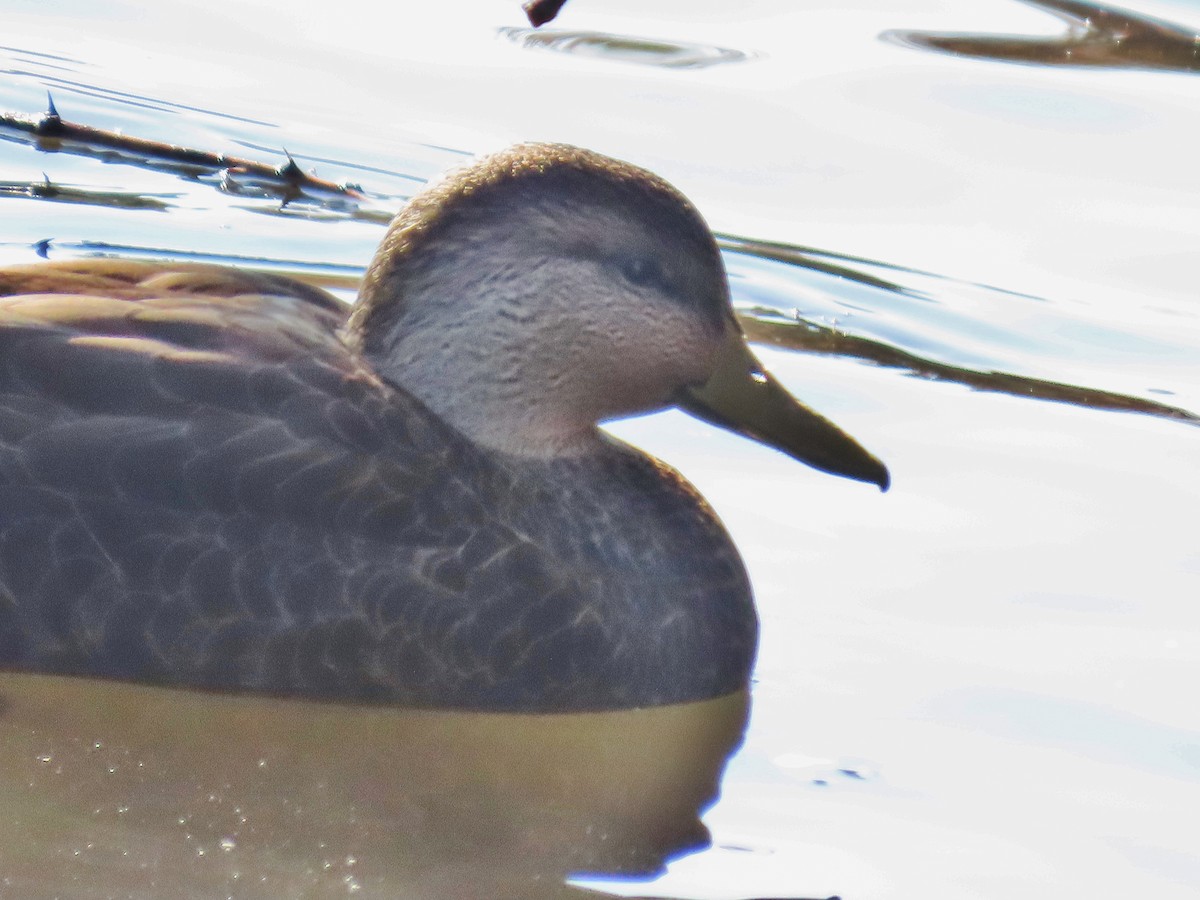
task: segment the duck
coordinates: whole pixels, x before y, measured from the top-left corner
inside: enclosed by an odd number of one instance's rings
[[[850,436],[791,396],[756,359],[736,321],[720,250],[702,215],[676,188],[643,168],[569,145],[530,143],[482,157],[421,191],[397,214],[371,261],[354,304],[282,275],[204,264],[105,258],[49,262],[0,269],[0,670],[218,692],[409,708],[547,713],[635,709],[704,700],[746,690],[757,649],[758,621],[746,568],[727,530],[696,489],[665,464],[607,434],[602,422],[675,406],[826,472],[888,487],[888,469]]]

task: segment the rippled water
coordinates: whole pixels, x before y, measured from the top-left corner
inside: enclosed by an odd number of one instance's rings
[[[1090,53],[1108,39],[1062,21],[1072,4],[980,3],[731,4],[572,0],[549,30],[529,36],[516,3],[471,1],[422,14],[350,0],[331,12],[257,0],[218,9],[196,2],[55,5],[18,1],[9,12],[0,63],[0,110],[38,115],[49,87],[64,120],[282,166],[287,156],[330,181],[358,184],[365,199],[352,207],[272,199],[245,177],[235,193],[219,174],[190,176],[0,140],[0,259],[63,258],[104,253],[251,260],[349,289],[381,233],[381,223],[425,179],[469,154],[521,139],[564,139],[638,162],[666,175],[692,197],[722,236],[736,300],[772,371],[888,461],[895,485],[887,495],[824,477],[676,413],[616,424],[612,429],[680,468],[712,500],[744,552],[756,586],[764,628],[750,730],[707,819],[716,847],[678,861],[655,885],[605,885],[605,890],[679,897],[1193,897],[1200,880],[1196,811],[1200,801],[1200,529],[1200,301],[1196,297],[1195,123],[1200,87],[1179,40],[1128,51],[1155,23],[1108,34],[1126,48],[1081,66],[1065,63],[1064,35],[1087,38]],[[1134,5],[1185,35],[1200,24],[1200,7],[1167,1]],[[1011,63],[1013,34],[1042,45],[1041,57]]]

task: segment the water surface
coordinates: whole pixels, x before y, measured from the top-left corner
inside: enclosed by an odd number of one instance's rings
[[[281,166],[288,157],[327,180],[360,185],[365,200],[353,210],[221,190],[221,181],[0,141],[0,256],[6,262],[110,253],[243,260],[307,274],[348,290],[381,235],[381,221],[429,177],[467,155],[523,139],[562,139],[635,161],[677,182],[723,236],[735,297],[766,362],[793,392],[834,418],[888,462],[895,485],[887,495],[807,471],[782,457],[674,413],[614,425],[612,430],[680,468],[714,504],[747,557],[764,625],[748,735],[706,820],[715,848],[679,859],[656,884],[605,884],[606,891],[674,897],[1193,897],[1200,873],[1195,837],[1200,799],[1200,715],[1190,687],[1200,678],[1200,429],[1200,312],[1196,295],[1195,139],[1200,83],[1189,71],[1038,64],[881,39],[886,32],[1062,37],[1064,21],[1032,3],[809,4],[769,0],[745,8],[710,0],[646,5],[626,0],[571,0],[552,28],[624,38],[620,46],[726,48],[742,58],[686,68],[525,46],[501,30],[525,26],[518,4],[470,2],[424,14],[350,0],[334,13],[257,0],[218,10],[200,2],[59,4],[54,13],[22,0],[13,5],[0,61],[0,109],[39,114],[49,87],[64,119]],[[1194,3],[1134,2],[1134,12],[1193,30],[1200,19]]]

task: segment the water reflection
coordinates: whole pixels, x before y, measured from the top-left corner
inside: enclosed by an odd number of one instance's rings
[[[580,56],[675,69],[691,69],[704,68],[724,63],[745,61],[754,58],[754,54],[740,50],[671,40],[586,31],[550,30],[541,31],[525,28],[506,27],[498,30],[499,34],[524,48],[541,49]]]
[[[4,886],[19,896],[328,896],[352,894],[414,898],[575,896],[562,879],[577,872],[647,875],[659,872],[668,856],[708,845],[709,837],[697,814],[714,801],[726,759],[742,740],[749,700],[742,692],[707,701],[649,709],[566,715],[537,715],[412,711],[215,694],[47,676],[0,674],[0,791],[6,811],[0,823]]]
[[[1067,31],[1060,36],[1050,37],[890,30],[880,36],[885,40],[915,48],[1004,61],[1052,65],[1135,68],[1191,72],[1200,71],[1200,34],[1183,26],[1118,7],[1075,0],[1021,0],[1057,17],[1067,25]]]
[[[750,340],[795,350],[859,358],[887,367],[902,369],[919,376],[968,386],[977,390],[1007,394],[1017,397],[1065,403],[1100,410],[1143,413],[1200,425],[1200,417],[1181,408],[1139,397],[1003,372],[977,371],[924,358],[895,347],[834,328],[803,320],[781,321],[766,310],[766,315],[742,317],[743,328]]]
[[[1142,413],[1200,425],[1200,415],[1153,399],[1009,371],[966,364],[971,354],[965,342],[959,347],[959,360],[937,359],[937,348],[925,347],[921,353],[894,340],[885,340],[881,329],[859,321],[844,327],[835,319],[823,322],[819,309],[802,311],[768,295],[759,297],[774,301],[761,306],[743,302],[738,309],[746,335],[753,340],[797,351],[858,358],[927,378],[966,385],[975,389],[1026,398],[1068,403],[1086,408]],[[717,240],[730,257],[735,276],[740,267],[739,258],[768,260],[831,276],[876,291],[882,291],[927,304],[951,293],[953,287],[949,279],[908,268],[816,249],[721,235]],[[919,280],[945,283],[934,293],[915,286]],[[1039,299],[1009,293],[1010,300],[1045,302]],[[970,285],[980,291],[1002,293],[982,285]],[[970,328],[965,321],[959,328]]]
[[[55,183],[44,173],[41,181],[0,181],[0,196],[29,198],[61,203],[72,203],[119,209],[145,209],[166,211],[174,205],[169,201],[178,198],[179,194],[162,193],[148,194],[115,190],[97,190],[72,185]]]

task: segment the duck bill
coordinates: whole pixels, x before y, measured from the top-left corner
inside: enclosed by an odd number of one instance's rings
[[[891,480],[885,465],[833,423],[800,403],[769,374],[751,351],[739,329],[731,323],[726,341],[719,357],[717,370],[704,384],[683,389],[675,398],[679,407],[705,421],[768,445],[810,466],[828,473],[875,484],[886,492]]]

